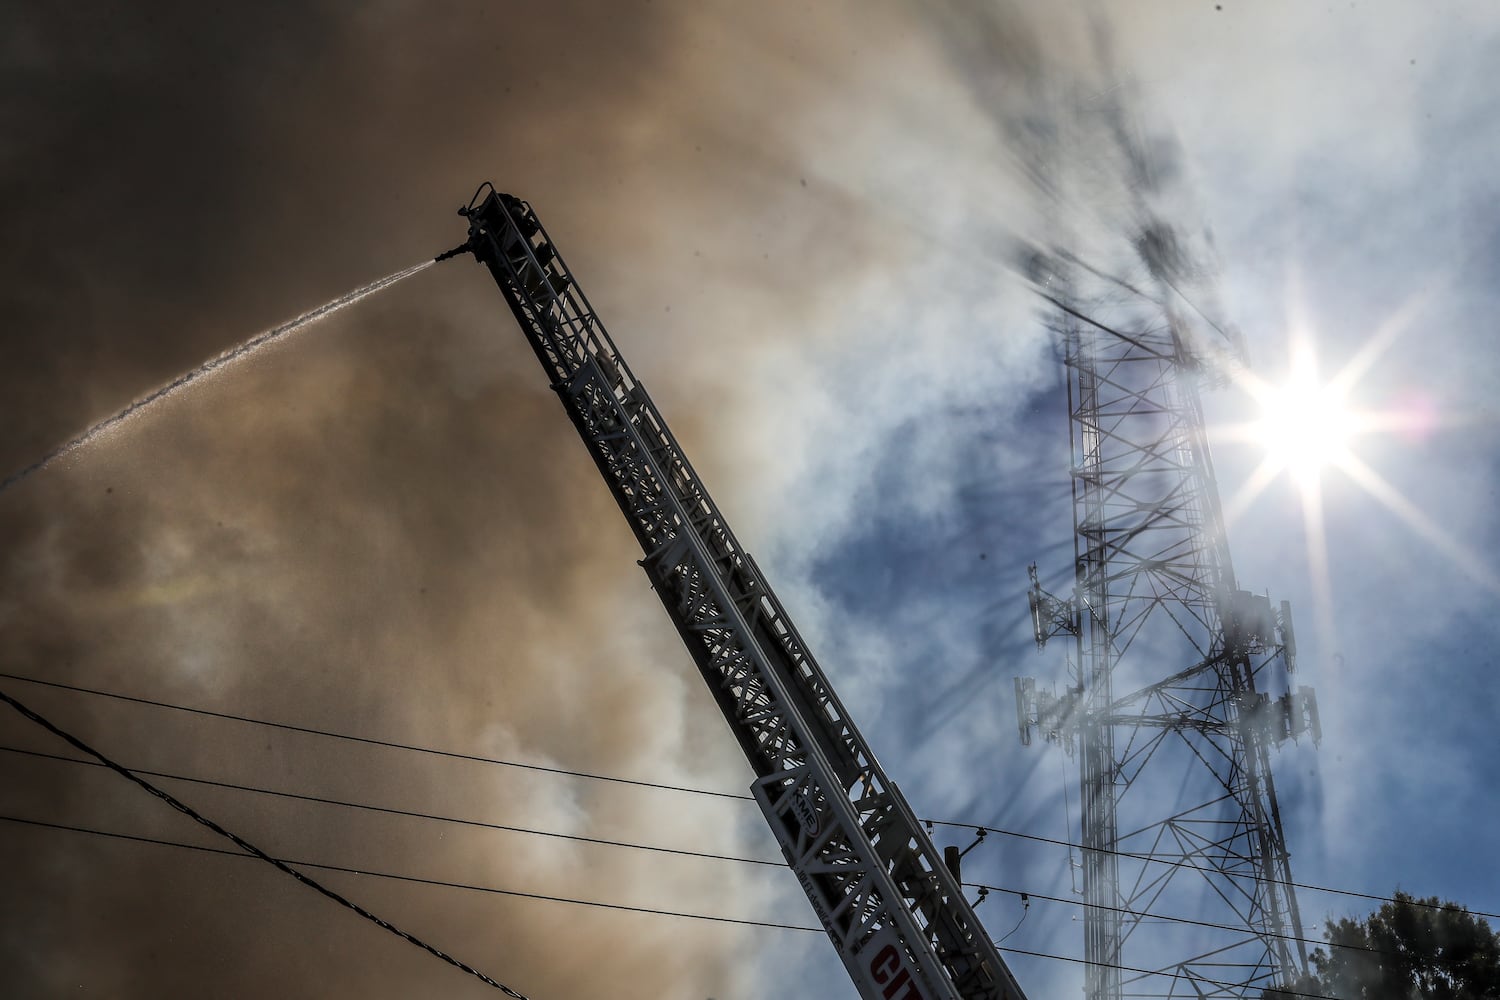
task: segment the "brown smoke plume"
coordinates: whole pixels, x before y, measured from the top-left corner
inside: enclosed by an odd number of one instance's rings
[[[0,117],[13,141],[0,158],[3,437],[0,474],[15,469],[187,368],[328,298],[449,247],[464,234],[452,212],[484,178],[531,200],[743,537],[753,543],[798,464],[804,420],[832,423],[850,401],[824,379],[879,351],[936,366],[942,351],[863,341],[850,302],[920,301],[937,273],[989,285],[1044,222],[1045,174],[1027,154],[1028,130],[1044,127],[1057,60],[1014,14],[953,2],[919,16],[896,4],[725,14],[647,3],[364,5],[269,3],[224,11],[186,3],[96,11],[42,4],[0,13]],[[749,777],[711,702],[634,565],[634,544],[486,276],[461,260],[429,270],[190,390],[0,498],[0,639],[5,671],[399,742],[738,791]],[[0,952],[16,995],[489,996],[487,989],[253,863],[0,823],[7,858]],[[752,807],[357,747],[5,682],[0,685],[129,765],[594,837],[774,857]],[[782,873],[400,819],[188,786],[172,789],[277,855],[531,892],[709,914],[811,922]],[[330,875],[329,882],[403,927],[536,998],[757,996],[746,961],[774,933]],[[201,832],[106,773],[2,754],[6,814],[201,843]],[[900,409],[841,438],[850,467]],[[59,751],[13,717],[0,742]],[[828,487],[828,510],[843,511],[856,492],[854,473]]]
[[[749,776],[632,560],[632,542],[485,276],[450,263],[197,385],[3,497],[4,571],[0,609],[7,672],[414,744],[680,783],[743,790]],[[89,14],[45,6],[5,13],[4,117],[14,142],[2,165],[6,423],[0,462],[13,469],[185,368],[327,297],[452,245],[464,230],[451,211],[487,177],[535,201],[606,315],[637,318],[642,371],[672,372],[671,268],[693,266],[676,189],[706,185],[741,141],[666,99],[698,88],[682,16],[645,5],[554,4],[543,14],[493,6],[347,9],[282,3],[213,13],[195,5]],[[253,863],[4,824],[8,868],[0,940],[15,995],[484,996],[486,988]],[[768,843],[741,844],[745,806],[358,747],[5,682],[8,690],[128,765],[585,836],[766,856]],[[195,786],[172,790],[279,856],[560,896],[728,916],[775,917],[759,870],[281,801]],[[330,885],[533,997],[732,995],[752,932],[732,927],[325,874]],[[5,755],[6,814],[206,844],[194,827],[104,772]],[[746,237],[745,227],[801,188],[778,163],[747,173],[743,201],[720,208],[744,244],[735,285],[764,298],[811,223]],[[719,374],[689,370],[693,384],[660,392],[692,444],[709,440]],[[60,751],[16,716],[3,723],[5,744]]]

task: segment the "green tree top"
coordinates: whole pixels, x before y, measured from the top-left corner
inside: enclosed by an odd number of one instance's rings
[[[1317,949],[1312,956],[1315,973],[1311,980],[1294,984],[1294,991],[1347,1000],[1500,1000],[1500,934],[1492,930],[1487,921],[1469,912],[1467,908],[1432,897],[1420,900],[1398,890],[1393,898],[1363,922],[1350,919],[1328,920],[1324,931],[1329,947]],[[1269,996],[1287,997],[1276,991],[1268,991]]]

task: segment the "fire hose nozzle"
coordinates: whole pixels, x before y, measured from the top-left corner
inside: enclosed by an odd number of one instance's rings
[[[471,242],[465,242],[465,243],[438,255],[434,258],[434,262],[441,262],[455,257],[472,250]]]

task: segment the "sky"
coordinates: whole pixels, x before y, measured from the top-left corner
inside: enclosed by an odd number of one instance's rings
[[[1297,610],[1300,682],[1317,688],[1324,741],[1281,750],[1274,763],[1297,880],[1380,895],[1399,888],[1500,913],[1500,877],[1484,859],[1500,817],[1490,778],[1497,750],[1495,498],[1500,479],[1492,332],[1500,270],[1497,109],[1500,12],[1491,2],[1065,4],[838,2],[826,4],[553,3],[533,10],[478,4],[162,4],[103,12],[18,2],[0,6],[1,473],[9,474],[203,360],[359,286],[431,257],[465,238],[455,210],[484,179],[533,203],[596,308],[918,815],[1076,840],[1062,757],[1017,743],[1011,677],[1058,677],[1061,653],[1036,653],[1025,618],[1026,565],[1065,577],[1071,553],[1063,370],[1016,260],[1028,245],[1118,240],[1141,201],[1111,143],[1078,124],[1094,109],[1118,108],[1160,182],[1146,201],[1193,247],[1197,300],[1242,332],[1257,376],[1276,383],[1308,349],[1375,424],[1322,479],[1315,509],[1294,476],[1258,477],[1265,450],[1234,432],[1256,412],[1244,384],[1205,397],[1238,579]],[[752,777],[635,562],[634,543],[487,275],[464,259],[431,267],[166,399],[0,495],[0,639],[5,673],[399,744],[740,794]],[[479,997],[493,991],[256,862],[1,820],[0,955],[17,996]],[[0,689],[130,767],[562,834],[766,860],[777,852],[754,807],[742,802],[384,748],[2,679]],[[326,873],[329,886],[530,997],[853,997],[843,970],[821,935]],[[804,926],[814,917],[786,871],[405,817],[162,779],[171,792],[276,856],[557,897]],[[212,837],[116,775],[0,751],[0,815],[200,845]],[[1083,950],[1077,907],[993,893],[977,911],[1004,946],[1071,957]],[[1071,896],[1066,850],[995,834],[965,858],[966,875],[1039,895]],[[1030,996],[1069,995],[1082,980],[1075,964],[1017,954],[1012,968]],[[14,712],[2,715],[0,746],[60,755],[66,747]],[[1373,901],[1302,891],[1304,923],[1370,912]]]

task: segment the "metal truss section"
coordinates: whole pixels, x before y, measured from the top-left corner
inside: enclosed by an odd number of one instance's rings
[[[463,211],[470,223],[469,249],[488,267],[644,551],[641,564],[758,777],[752,789],[792,869],[863,997],[885,1000],[1024,1000],[1024,996],[906,802],[885,774],[754,562],[742,549],[646,392],[626,365],[530,207],[519,199],[490,191]]]
[[[1068,747],[1077,738],[1081,798],[1088,1000],[1116,1000],[1128,996],[1249,997],[1307,974],[1307,959],[1268,752],[1284,739],[1319,734],[1311,689],[1288,690],[1287,677],[1295,665],[1290,607],[1238,589],[1227,547],[1196,381],[1202,368],[1177,317],[1154,302],[1124,297],[1117,288],[1098,302],[1054,299],[1068,375],[1075,543],[1074,590],[1069,596],[1045,592],[1033,568],[1030,607],[1038,646],[1059,635],[1074,641],[1068,691],[1059,696],[1037,691],[1034,680],[1017,679],[1018,710],[1023,744],[1037,728]],[[1189,933],[1152,915],[1183,916],[1223,926],[1221,931]],[[1120,965],[1174,972],[1170,980],[1121,972]]]

